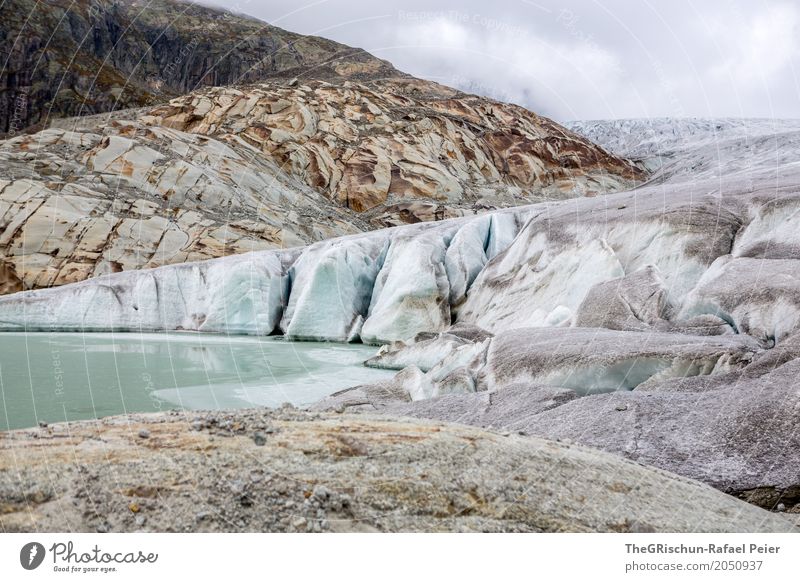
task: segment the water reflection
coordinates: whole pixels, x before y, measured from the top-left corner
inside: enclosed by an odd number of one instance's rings
[[[252,406],[277,406],[286,401],[302,407],[342,388],[391,376],[391,372],[364,368],[360,363],[375,352],[374,348],[356,345],[286,342],[276,338],[265,338],[184,333],[154,334],[1,333],[0,339],[0,430],[31,426],[40,421],[52,422],[100,417],[125,412],[142,412],[181,408],[230,408]]]

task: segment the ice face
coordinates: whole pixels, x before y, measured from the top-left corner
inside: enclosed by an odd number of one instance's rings
[[[530,326],[569,325],[573,313],[591,287],[598,283],[621,276],[624,272],[613,251],[604,240],[571,241],[564,244],[554,240],[544,231],[527,236],[524,231],[507,250],[489,263],[476,280],[466,301],[459,313],[459,321],[473,323],[490,331]]]
[[[223,259],[110,275],[63,287],[25,293],[0,299],[3,327],[7,329],[100,331],[105,330],[131,331],[185,330],[267,335],[275,329],[282,313],[287,280],[283,266],[283,253],[271,252],[251,253]]]
[[[695,289],[691,292],[683,306],[680,316],[684,318],[707,314],[717,316],[728,322],[737,333],[747,334],[761,341],[765,346],[770,347],[800,327],[800,260],[739,258],[725,256],[717,260],[705,274]]]
[[[754,215],[748,224],[737,238],[732,251],[733,256],[769,259],[800,259],[800,199],[783,197],[769,200],[763,204],[752,209]]]
[[[409,237],[396,238],[392,241],[383,267],[375,284],[368,316],[362,327],[361,338],[366,343],[383,343],[394,340],[408,339],[423,331],[439,331],[449,326],[451,322],[449,302],[449,287],[444,258],[453,231],[445,231]]]
[[[450,287],[449,302],[452,306],[456,306],[463,302],[469,288],[488,260],[487,251],[489,244],[490,228],[492,216],[485,216],[472,221],[460,229],[455,235],[445,254],[445,268]]]
[[[292,282],[292,289],[288,305],[283,316],[282,327],[289,339],[314,340],[351,341],[358,338],[364,318],[367,314],[376,277],[383,263],[389,242],[387,237],[360,237],[314,245],[305,251],[288,272]]]

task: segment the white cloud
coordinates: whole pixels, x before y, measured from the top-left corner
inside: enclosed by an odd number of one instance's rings
[[[571,114],[571,104],[584,99],[585,93],[604,93],[621,82],[622,67],[619,58],[608,50],[586,40],[576,39],[555,42],[541,37],[527,30],[496,20],[489,26],[483,18],[440,15],[419,20],[402,19],[394,29],[395,44],[412,52],[397,65],[408,70],[414,67],[423,75],[465,90],[524,104],[533,96],[542,96],[538,109],[557,117]],[[415,67],[414,58],[420,58]]]
[[[666,2],[559,0],[494,0],[488,4],[483,0],[383,0],[369,4],[353,0],[214,0],[303,34],[319,34],[353,46],[362,47],[409,73],[495,98],[510,100],[557,119],[657,116],[703,116],[800,117],[800,83],[797,76],[800,58],[800,7],[786,0],[674,0]]]
[[[730,77],[743,87],[754,82],[768,81],[787,72],[800,53],[797,6],[789,4],[774,4],[769,6],[762,12],[755,14],[752,22],[739,22],[735,29],[732,24],[724,30],[717,27],[715,31],[719,41],[731,54],[727,59],[712,68],[712,73],[719,77]]]

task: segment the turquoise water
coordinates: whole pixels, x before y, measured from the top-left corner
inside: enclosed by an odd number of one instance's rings
[[[302,407],[345,387],[392,377],[393,372],[365,368],[360,364],[375,353],[377,348],[355,344],[290,342],[275,338],[184,333],[0,333],[0,430],[35,426],[39,421],[52,422],[95,418],[128,412],[150,412],[173,409],[213,409],[264,406],[274,407],[286,402]]]

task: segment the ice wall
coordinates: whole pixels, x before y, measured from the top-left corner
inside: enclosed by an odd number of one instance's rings
[[[797,223],[800,194],[784,193],[779,203],[740,189],[723,196],[713,190],[716,181],[692,188],[656,185],[625,193],[521,207],[467,218],[395,228],[324,241],[305,248],[251,253],[209,261],[114,274],[53,289],[19,293],[0,298],[0,330],[184,330],[253,334],[281,333],[300,340],[357,341],[378,344],[411,339],[419,333],[442,331],[454,323],[474,324],[493,332],[525,327],[570,327],[578,321],[611,321],[598,311],[613,303],[620,312],[640,313],[643,307],[622,305],[636,295],[630,290],[614,296],[614,285],[636,285],[634,274],[645,271],[657,275],[659,301],[671,308],[657,320],[648,319],[637,329],[688,330],[700,319],[731,324],[731,333],[753,333],[762,341],[779,341],[800,323],[796,305],[798,261]],[[742,282],[759,269],[765,274],[742,293]],[[694,324],[679,326],[687,318]]]

